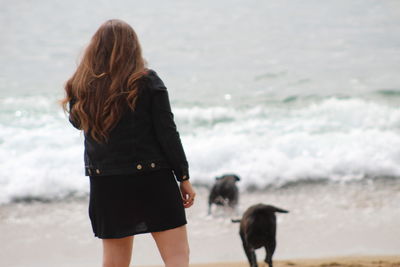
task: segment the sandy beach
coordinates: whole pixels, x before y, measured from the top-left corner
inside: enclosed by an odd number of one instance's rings
[[[272,205],[290,211],[277,214],[276,248],[273,258],[275,267],[400,267],[400,0],[320,1],[316,0],[240,1],[221,0],[89,1],[18,0],[1,2],[0,19],[4,26],[1,33],[0,66],[0,267],[102,267],[102,241],[94,236],[88,214],[89,178],[85,176],[84,151],[85,135],[70,124],[58,101],[65,96],[64,86],[76,69],[96,29],[108,19],[122,19],[132,26],[137,33],[148,68],[155,70],[167,88],[174,118],[189,164],[190,176],[197,193],[194,206],[186,211],[191,267],[249,267],[239,234],[239,223],[234,223],[250,206],[261,203]],[[209,192],[216,178],[224,174],[238,174],[239,200],[237,210],[219,207],[208,213]],[[134,236],[131,267],[161,267],[163,262],[150,233]],[[143,145],[136,142],[123,147],[133,153],[127,158],[144,160],[145,156],[135,150]],[[261,267],[266,267],[264,249],[257,249],[256,254]],[[133,138],[140,135],[140,126],[132,120]],[[111,70],[103,69],[105,75],[104,79],[114,79]],[[160,221],[174,214],[157,214]],[[147,113],[136,109],[135,118]],[[156,200],[158,195],[151,192],[147,197]],[[93,88],[94,94],[101,94],[100,88]],[[121,98],[129,88],[121,88]],[[130,216],[135,212],[127,209]]]
[[[325,185],[305,185],[286,188],[264,190],[250,193],[242,191],[239,212],[252,204],[260,202],[273,204],[289,210],[289,214],[278,214],[277,248],[274,257],[275,266],[346,266],[350,267],[373,266],[400,266],[399,216],[398,205],[400,198],[398,183],[376,182],[372,184]],[[0,206],[0,267],[80,267],[101,266],[101,241],[93,237],[87,213],[87,198],[47,202],[19,202]],[[191,262],[193,267],[208,266],[223,267],[248,266],[246,260],[238,233],[238,224],[230,223],[230,218],[235,215],[223,210],[215,210],[212,216],[207,215],[207,188],[196,187],[198,192],[197,202],[195,206],[187,211],[189,239],[191,250]],[[154,242],[149,234],[135,236],[132,266],[162,266],[162,262]],[[260,262],[264,257],[264,252],[261,248],[256,254]]]
[[[328,258],[314,259],[282,260],[274,261],[274,266],[277,267],[295,266],[300,267],[396,267],[400,266],[400,256],[354,256],[352,257],[340,257]],[[249,265],[244,262],[224,262],[222,263],[196,264],[189,265],[192,267],[248,267]],[[259,266],[262,267],[267,266],[263,263],[259,263]],[[155,266],[145,266],[148,267],[157,267]]]

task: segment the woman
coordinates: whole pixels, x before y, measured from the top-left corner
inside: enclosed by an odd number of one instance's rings
[[[186,220],[184,208],[189,208],[194,202],[195,193],[189,180],[188,165],[178,132],[177,132],[170,106],[167,89],[155,71],[146,69],[139,42],[135,32],[128,24],[120,20],[109,20],[102,25],[93,36],[76,71],[65,85],[66,97],[61,101],[65,111],[69,110],[69,119],[73,126],[84,131],[84,150],[85,174],[90,177],[90,189],[89,214],[94,234],[103,240],[103,267],[120,267],[129,266],[131,255],[134,235],[142,233],[152,233],[166,267],[189,267],[189,249],[186,228]],[[180,182],[179,188],[175,179]]]

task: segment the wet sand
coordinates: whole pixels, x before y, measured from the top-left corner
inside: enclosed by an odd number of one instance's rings
[[[310,259],[288,260],[282,260],[274,261],[274,267],[291,267],[289,266],[298,267],[400,267],[400,255],[398,256],[365,256],[343,257],[324,258],[318,259]],[[192,267],[249,267],[248,263],[244,262],[224,262],[222,263],[194,264],[189,265]],[[259,263],[259,267],[266,267],[265,263]],[[155,265],[150,267],[156,267]]]
[[[274,257],[277,266],[345,266],[349,267],[376,266],[399,266],[398,258],[388,258],[387,255],[400,255],[400,214],[399,210],[400,194],[400,183],[381,183],[375,182],[366,184],[324,185],[304,185],[278,189],[271,189],[251,192],[241,192],[239,211],[243,212],[250,205],[261,202],[275,205],[290,210],[289,214],[278,214],[277,247]],[[93,236],[87,212],[87,198],[47,202],[33,201],[13,203],[0,206],[0,267],[80,267],[101,266],[102,251],[101,241]],[[191,251],[191,266],[248,266],[238,233],[239,224],[232,224],[230,220],[235,215],[223,210],[215,210],[212,216],[207,215],[207,203],[208,189],[201,187],[196,187],[198,194],[195,206],[187,210],[189,239]],[[135,237],[132,266],[161,266],[162,260],[150,235],[139,235]],[[264,252],[261,248],[256,254],[260,262],[264,257]],[[354,255],[366,255],[369,257],[347,258],[335,258]],[[296,259],[321,259],[319,260],[298,260]],[[370,255],[380,255],[371,258]]]

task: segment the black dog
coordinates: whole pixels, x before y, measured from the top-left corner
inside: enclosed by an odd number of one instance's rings
[[[242,240],[244,250],[251,267],[258,267],[256,258],[255,249],[265,247],[266,253],[265,261],[269,267],[272,267],[272,259],[276,246],[276,219],[275,212],[288,213],[288,211],[273,206],[261,204],[250,206],[245,212],[241,220],[232,220],[232,222],[240,222],[240,231],[239,233]]]
[[[208,214],[211,214],[211,208],[212,204],[223,206],[227,205],[232,208],[236,208],[238,201],[239,195],[239,191],[236,185],[236,182],[241,180],[238,176],[233,174],[228,174],[220,177],[216,177],[216,181],[212,188],[210,192],[208,204],[209,203]]]

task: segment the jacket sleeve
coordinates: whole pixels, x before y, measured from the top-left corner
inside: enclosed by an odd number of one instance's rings
[[[76,101],[77,100],[73,98],[73,99],[70,100],[69,105],[69,121],[76,129],[80,129],[80,126],[78,122],[74,121],[71,115],[71,112],[72,108]]]
[[[153,70],[149,75],[153,76],[151,80],[152,99],[151,110],[153,123],[158,141],[160,142],[162,149],[172,167],[177,180],[181,182],[189,179],[188,163],[186,157],[181,141],[179,133],[178,133],[171,108],[167,89],[161,79],[160,79]]]

